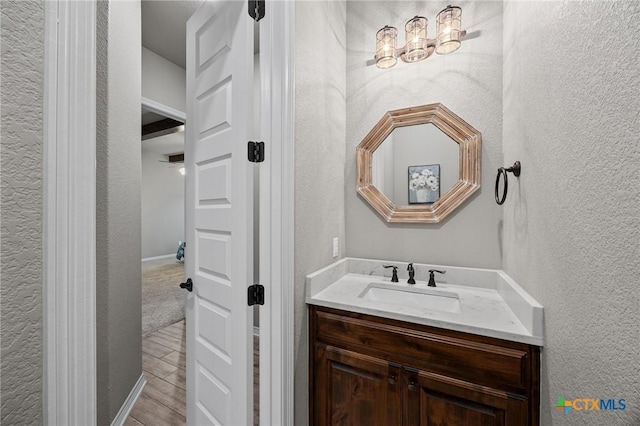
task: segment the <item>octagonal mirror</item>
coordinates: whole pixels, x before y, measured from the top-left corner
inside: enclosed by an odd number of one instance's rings
[[[437,223],[445,218],[480,188],[481,176],[481,134],[475,129],[440,103],[389,111],[385,114],[358,146],[356,151],[357,173],[357,191],[387,222],[404,223]]]

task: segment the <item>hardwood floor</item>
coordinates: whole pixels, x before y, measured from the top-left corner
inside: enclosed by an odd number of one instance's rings
[[[186,409],[186,378],[186,361],[185,320],[176,323],[161,329],[144,338],[142,343],[143,361],[143,370],[147,383],[140,397],[134,406],[124,426],[176,426],[185,425]],[[258,338],[254,335],[254,426],[259,424],[258,410],[259,380],[258,367],[259,357]]]
[[[147,383],[124,425],[128,426],[157,426],[174,426],[185,425],[186,407],[185,354],[186,350],[185,331],[185,322],[183,320],[161,329],[144,338],[142,342],[143,360],[143,370]]]

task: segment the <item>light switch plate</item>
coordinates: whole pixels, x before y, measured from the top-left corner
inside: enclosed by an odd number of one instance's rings
[[[340,238],[336,237],[334,238],[333,239],[333,257],[335,258],[339,256],[339,239]]]

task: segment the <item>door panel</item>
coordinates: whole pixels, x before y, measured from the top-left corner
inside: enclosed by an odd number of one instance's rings
[[[187,118],[185,151],[186,181],[186,247],[185,266],[187,275],[193,279],[193,292],[187,296],[186,310],[187,324],[187,424],[245,425],[252,422],[252,310],[246,304],[246,293],[253,276],[253,244],[252,229],[253,195],[252,168],[246,157],[246,144],[251,138],[252,118],[253,22],[246,12],[246,3],[226,0],[204,3],[187,23]]]
[[[429,372],[405,369],[403,380],[405,384],[405,424],[409,425],[432,426],[464,426],[471,425],[488,426],[523,425],[528,424],[526,417],[527,404],[525,398],[506,392]]]
[[[475,403],[465,399],[457,398],[447,395],[429,391],[424,388],[421,397],[422,419],[427,421],[423,424],[432,425],[475,425],[479,426],[504,425],[504,411],[493,407]]]
[[[383,360],[334,347],[321,345],[316,348],[316,361],[318,372],[315,379],[316,385],[314,420],[316,425],[381,425],[400,424],[400,394],[397,388],[398,368]]]

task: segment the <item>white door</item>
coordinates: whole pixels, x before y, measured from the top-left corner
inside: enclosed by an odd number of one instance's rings
[[[191,425],[247,425],[252,423],[253,404],[252,335],[252,310],[247,304],[247,288],[253,278],[253,239],[252,216],[253,207],[252,164],[247,161],[247,145],[252,127],[253,21],[248,14],[246,1],[220,0],[205,3],[187,22],[187,120],[185,153],[186,171],[186,239],[185,272],[193,280],[193,291],[187,295],[186,306],[187,341],[187,423]]]

